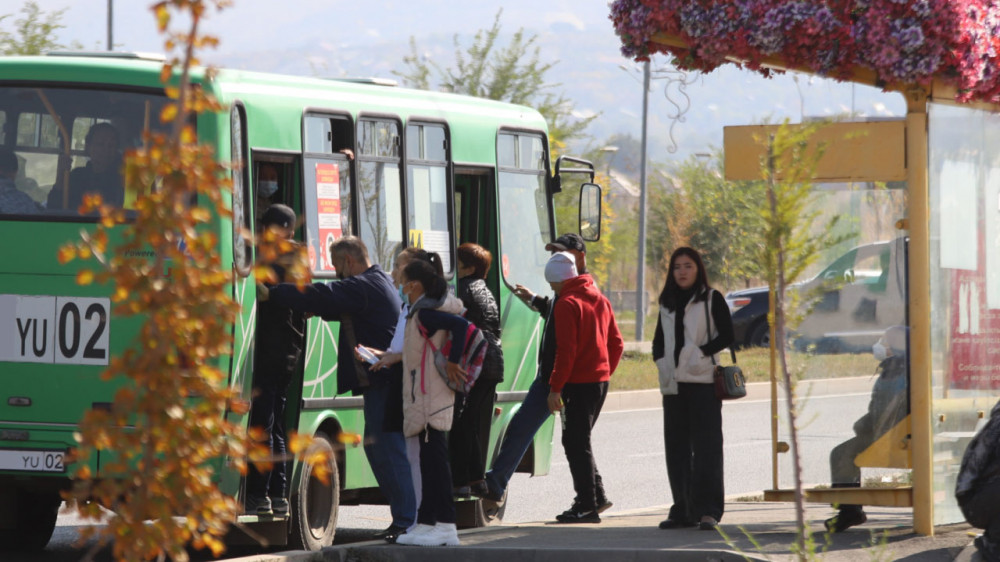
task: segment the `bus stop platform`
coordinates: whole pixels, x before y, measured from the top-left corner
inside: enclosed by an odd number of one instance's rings
[[[658,523],[665,517],[666,509],[654,508],[625,513],[605,512],[601,524],[562,524],[543,522],[498,526],[460,531],[461,547],[422,547],[391,545],[377,540],[331,547],[319,552],[286,552],[240,558],[240,562],[316,562],[320,561],[411,562],[469,561],[474,562],[556,562],[659,561],[794,560],[795,518],[794,504],[778,502],[729,502],[718,532],[697,529],[658,530]],[[816,559],[834,561],[879,560],[903,560],[911,562],[952,561],[973,561],[975,530],[966,524],[938,526],[933,537],[918,535],[912,530],[912,511],[908,508],[866,507],[867,523],[838,534],[826,534],[822,521],[833,513],[829,506],[807,504],[806,512],[815,545]]]

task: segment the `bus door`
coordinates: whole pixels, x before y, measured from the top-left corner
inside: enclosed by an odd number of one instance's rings
[[[494,182],[495,172],[492,167],[474,167],[456,166],[454,174],[454,186],[455,231],[458,245],[468,242],[476,243],[489,251],[494,257],[499,255],[497,216]],[[499,303],[500,269],[496,263],[488,271],[486,283]]]

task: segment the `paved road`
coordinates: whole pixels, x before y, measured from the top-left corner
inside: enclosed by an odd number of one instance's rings
[[[594,449],[609,497],[615,504],[610,513],[660,506],[667,507],[671,502],[663,455],[662,412],[656,409],[604,412],[594,431]],[[770,424],[770,404],[768,400],[747,399],[724,404],[724,417],[726,490],[728,497],[750,494],[771,487]],[[807,400],[802,409],[800,430],[803,447],[804,482],[809,483],[829,482],[828,454],[832,447],[850,437],[852,424],[867,409],[869,381],[826,389]],[[557,423],[551,473],[544,477],[514,476],[504,522],[509,523],[549,520],[569,506],[573,496],[571,480],[560,442],[561,432]],[[389,525],[388,508],[384,506],[344,506],[341,510],[337,543],[365,540],[372,531]],[[65,516],[60,518],[60,526],[44,557],[32,560],[78,560],[81,553],[70,545],[76,540],[78,520]],[[790,455],[782,455],[779,470],[781,487],[792,487],[792,471]],[[781,438],[787,440],[786,415],[782,409],[779,413]]]

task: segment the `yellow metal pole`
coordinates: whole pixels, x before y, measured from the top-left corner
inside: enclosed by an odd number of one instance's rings
[[[909,264],[910,382],[913,459],[912,479],[914,531],[921,534],[933,537],[933,486],[932,390],[930,320],[931,322],[930,297],[929,219],[928,144],[927,109],[929,94],[926,89],[914,87],[906,92],[907,110],[906,123],[908,188]]]
[[[776,340],[775,321],[775,293],[773,285],[769,290],[769,307],[768,318],[770,334],[770,385],[772,452],[772,490],[779,490],[779,483],[778,456],[779,452],[778,437],[778,423],[777,367],[777,356],[775,344]]]

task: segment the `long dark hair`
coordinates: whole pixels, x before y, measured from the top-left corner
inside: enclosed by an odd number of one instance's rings
[[[427,297],[434,300],[442,298],[447,290],[447,281],[438,273],[442,268],[440,255],[435,252],[427,252],[427,259],[416,258],[405,266],[402,273],[406,280],[419,282],[422,286]]]
[[[667,278],[659,297],[659,303],[671,311],[675,310],[678,306],[677,295],[681,290],[676,283],[673,273],[674,266],[678,257],[685,256],[695,262],[697,271],[695,282],[692,288],[695,292],[696,300],[704,300],[707,293],[706,289],[711,288],[703,261],[699,252],[689,247],[679,247],[672,253],[667,272]]]

